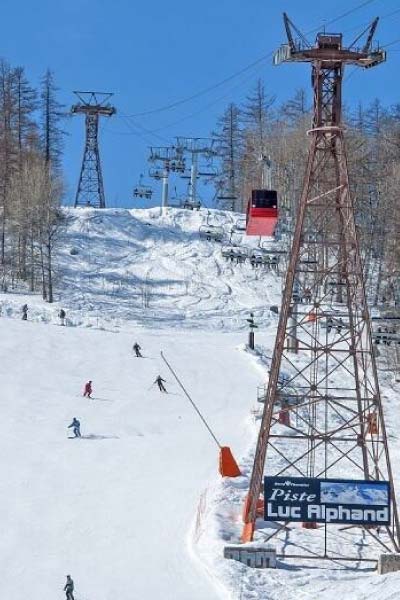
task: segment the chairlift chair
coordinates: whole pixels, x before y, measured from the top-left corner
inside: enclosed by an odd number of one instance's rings
[[[235,206],[235,204],[238,200],[237,196],[233,195],[217,195],[217,200],[224,203],[228,204],[230,206],[231,210],[234,210]]]
[[[200,225],[199,232],[200,238],[205,239],[209,241],[213,241],[222,242],[224,235],[224,231],[223,227],[212,225],[206,224]]]
[[[389,315],[391,316],[372,317],[373,324],[372,339],[376,345],[382,344],[388,346],[390,346],[392,342],[395,344],[400,344],[400,337],[399,326],[400,316]]]
[[[221,251],[222,256],[227,260],[236,261],[237,263],[241,263],[245,262],[248,257],[248,249],[243,247],[237,246],[224,246]]]
[[[201,207],[201,204],[199,200],[194,200],[190,198],[186,198],[183,203],[182,206],[184,209],[194,210],[198,210],[199,211]]]
[[[159,180],[161,179],[163,175],[163,171],[161,169],[157,168],[150,168],[149,171],[149,176],[154,179]]]
[[[237,219],[233,227],[234,230],[239,231],[246,231],[246,218],[244,217]]]
[[[139,182],[134,189],[133,192],[134,197],[142,198],[151,199],[153,192],[152,187],[143,183],[143,174],[141,174],[140,177]]]
[[[185,163],[184,159],[174,159],[170,161],[169,166],[170,171],[175,172],[183,173],[185,170]]]
[[[206,222],[200,225],[199,232],[200,237],[209,241],[212,240],[216,242],[222,242],[225,234],[224,228],[219,225],[215,225],[212,223],[210,223],[211,211],[207,211]]]

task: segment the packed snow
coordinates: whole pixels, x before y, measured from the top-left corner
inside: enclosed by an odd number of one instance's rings
[[[223,546],[238,540],[241,529],[240,513],[249,481],[258,426],[257,387],[265,384],[278,318],[269,308],[280,303],[282,262],[277,270],[228,260],[222,254],[223,247],[274,248],[274,241],[248,238],[234,228],[238,215],[216,211],[171,210],[163,217],[158,210],[66,209],[66,222],[57,251],[58,276],[55,305],[50,305],[20,288],[1,295],[1,345],[0,378],[3,394],[3,429],[0,458],[2,470],[0,504],[4,527],[0,556],[3,568],[2,591],[11,600],[62,598],[66,575],[71,573],[76,585],[76,600],[184,600],[243,599],[288,600],[304,598],[359,600],[377,595],[383,600],[393,600],[400,592],[400,575],[376,576],[368,563],[345,564],[339,561],[314,564],[280,563],[280,570],[257,571],[223,558]],[[159,356],[161,349],[174,366],[221,443],[231,447],[244,476],[228,481],[218,477],[218,449]],[[343,530],[337,540],[338,546],[352,543],[360,558],[368,541],[364,536]],[[255,313],[257,351],[253,353],[245,349],[249,312]],[[199,238],[199,229],[206,223],[223,228],[222,243]],[[394,420],[387,418],[395,476],[400,447]],[[389,417],[396,409],[396,391],[384,382],[385,411]],[[70,439],[72,417],[81,421],[82,439]],[[93,379],[94,399],[82,398],[83,384]],[[153,382],[159,373],[164,377],[169,394],[160,393]],[[67,327],[60,327],[57,312],[62,307],[67,311]],[[136,358],[131,348],[135,341],[140,343],[145,358]],[[29,303],[28,322],[21,321],[21,305]],[[302,542],[286,532],[286,545]],[[317,542],[322,530],[314,532]]]
[[[3,318],[0,370],[3,404],[3,433],[1,439],[1,477],[0,505],[3,518],[3,541],[1,545],[2,589],[5,598],[41,600],[61,597],[65,574],[72,574],[77,586],[76,600],[102,600],[143,598],[188,599],[218,598],[218,594],[188,553],[188,532],[197,510],[199,499],[208,479],[217,476],[218,450],[165,368],[159,356],[161,348],[180,374],[220,439],[240,452],[246,438],[245,420],[259,376],[249,366],[247,358],[239,348],[243,335],[179,332],[128,329],[118,334],[79,328],[52,326]],[[74,416],[81,421],[82,439],[69,439],[72,430],[67,428]],[[83,385],[89,378],[93,380],[94,400],[81,397]],[[164,377],[169,394],[162,395],[153,383],[158,373]],[[131,346],[136,339],[140,342],[145,358],[134,358]],[[233,370],[232,376],[226,377],[226,369]]]

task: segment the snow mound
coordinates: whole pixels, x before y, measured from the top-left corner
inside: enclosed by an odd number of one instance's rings
[[[280,286],[278,274],[272,269],[251,267],[250,263],[236,264],[223,258],[221,251],[224,244],[234,243],[249,248],[258,246],[259,238],[247,237],[241,232],[232,232],[232,228],[240,216],[226,211],[210,210],[191,211],[170,208],[167,215],[161,217],[159,209],[65,209],[67,222],[58,251],[59,278],[58,291],[60,304],[67,310],[71,324],[120,325],[121,320],[129,320],[146,327],[175,327],[234,330],[245,327],[249,312],[253,310],[258,321],[268,323],[271,317],[269,307],[277,301]],[[198,229],[206,223],[223,229],[224,242],[220,243],[200,238]],[[265,238],[272,248],[276,243]]]

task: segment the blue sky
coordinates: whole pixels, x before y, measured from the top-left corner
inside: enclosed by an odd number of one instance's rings
[[[291,0],[270,2],[265,0],[205,0],[198,2],[175,0],[146,2],[135,0],[69,0],[65,2],[50,0],[21,1],[3,5],[1,38],[3,57],[13,65],[23,65],[32,83],[36,85],[47,66],[53,70],[60,90],[60,100],[69,106],[75,101],[71,90],[113,91],[118,113],[101,126],[101,152],[107,202],[109,206],[134,206],[132,190],[142,172],[147,172],[148,146],[172,143],[175,135],[208,136],[217,118],[230,101],[241,103],[259,77],[264,80],[267,90],[277,96],[278,101],[288,99],[298,87],[310,88],[310,68],[305,65],[287,65],[272,67],[270,57],[223,85],[173,109],[139,117],[125,117],[161,107],[195,94],[231,76],[276,48],[285,38],[281,14],[285,10],[300,29],[307,32],[361,5],[366,5],[326,27],[331,31],[343,31],[350,42],[374,16],[383,16],[375,39],[384,45],[400,38],[400,0],[337,0],[333,3]],[[345,84],[344,99],[346,103],[368,102],[378,96],[386,105],[400,102],[398,76],[400,69],[400,42],[388,47],[388,62],[379,68],[353,73]],[[73,199],[82,157],[84,126],[83,119],[77,116],[67,120],[64,164],[69,200]],[[212,192],[205,190],[205,201]]]

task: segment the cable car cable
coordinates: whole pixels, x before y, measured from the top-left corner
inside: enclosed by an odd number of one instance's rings
[[[232,92],[246,83],[256,75],[253,72],[250,76],[242,80],[222,96],[220,96],[203,106],[198,110],[194,112],[180,118],[179,119],[157,128],[153,130],[148,130],[148,133],[156,133],[163,130],[168,129],[181,123],[187,120],[197,116],[216,104],[230,96],[231,96]],[[132,119],[128,115],[124,115],[124,119]],[[258,66],[261,70],[262,65]]]
[[[196,93],[175,102],[151,110],[138,113],[134,113],[126,116],[135,117],[145,116],[169,110],[195,99],[225,84],[251,69],[274,54],[275,52],[271,51],[241,69],[233,74],[210,86]],[[367,5],[379,0],[368,0],[363,2],[359,5],[349,10],[324,24],[325,26],[337,21],[348,16]],[[305,33],[305,35],[315,32],[319,28],[315,28]]]

